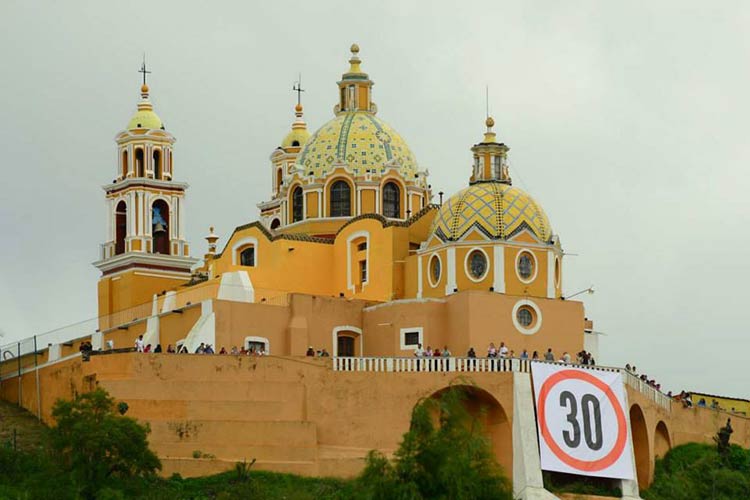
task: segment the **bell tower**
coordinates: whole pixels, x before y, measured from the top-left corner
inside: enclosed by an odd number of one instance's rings
[[[103,315],[147,302],[156,293],[170,289],[190,279],[192,266],[198,261],[189,256],[189,248],[185,238],[185,191],[189,185],[173,180],[174,168],[173,150],[175,139],[166,129],[150,102],[144,61],[141,71],[143,75],[140,100],[135,113],[124,130],[116,135],[117,155],[113,183],[104,186],[107,216],[106,238],[100,249],[100,259],[93,264],[103,273],[99,285],[99,313]]]

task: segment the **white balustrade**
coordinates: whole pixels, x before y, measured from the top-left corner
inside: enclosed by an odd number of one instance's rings
[[[432,358],[400,357],[332,357],[333,371],[358,372],[371,372],[406,373],[410,372],[431,373],[460,372],[514,372],[531,373],[531,360],[514,358],[486,358],[444,357]],[[633,374],[623,369],[617,368],[581,365],[571,365],[579,368],[621,372],[627,384],[667,411],[671,411],[671,399]]]

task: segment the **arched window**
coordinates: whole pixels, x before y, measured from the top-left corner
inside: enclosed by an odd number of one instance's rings
[[[270,228],[274,230],[278,228],[280,225],[280,220],[277,218],[275,218],[271,223]]]
[[[276,174],[276,192],[278,193],[281,189],[282,184],[283,180],[283,173],[281,168],[278,168]]]
[[[298,147],[300,146],[300,142],[298,140],[294,140],[293,142],[292,140],[292,147]]]
[[[303,192],[302,187],[298,186],[293,190],[292,203],[292,222],[302,221],[304,216],[303,207]]]
[[[162,160],[161,151],[157,149],[153,151],[153,159],[154,179],[161,179],[163,170],[162,165]]]
[[[136,149],[135,156],[135,160],[136,164],[135,167],[137,177],[144,177],[144,156],[143,149]]]
[[[153,203],[152,208],[152,253],[156,253],[170,255],[169,220],[169,207],[164,200],[158,200]]]
[[[127,232],[127,207],[125,201],[120,201],[115,210],[115,256],[125,252],[125,239]]]
[[[333,183],[330,192],[330,217],[345,217],[351,215],[351,190],[349,184],[342,180],[340,180]]]
[[[127,151],[123,151],[122,158],[122,177],[124,180],[127,176],[128,170],[128,153]]]
[[[251,245],[240,252],[240,265],[245,266],[255,266],[255,247]]]
[[[387,182],[383,189],[383,216],[391,218],[400,218],[400,190],[397,184],[393,182]]]

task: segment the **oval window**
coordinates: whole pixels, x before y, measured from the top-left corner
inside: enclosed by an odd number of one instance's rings
[[[517,319],[519,324],[526,328],[531,327],[534,321],[534,312],[529,306],[523,306],[517,310]]]
[[[518,273],[522,280],[529,280],[533,276],[534,272],[534,259],[532,255],[527,252],[523,252],[520,256],[518,260]]]
[[[433,255],[430,260],[429,268],[430,272],[430,282],[431,286],[435,287],[440,280],[441,274],[441,261],[437,255]]]
[[[468,263],[468,270],[471,277],[476,280],[483,278],[486,273],[487,269],[487,259],[485,255],[482,251],[478,250],[474,250],[469,254]]]

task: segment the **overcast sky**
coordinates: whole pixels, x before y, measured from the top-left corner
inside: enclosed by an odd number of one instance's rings
[[[312,131],[331,118],[337,95],[335,83],[346,69],[350,43],[358,42],[364,69],[376,83],[373,95],[381,116],[405,137],[421,166],[428,168],[434,192],[454,193],[468,182],[471,160],[470,146],[482,137],[486,85],[500,138],[509,146],[513,183],[530,192],[546,211],[566,251],[564,285],[568,294],[595,284],[596,294],[584,297],[587,313],[602,336],[600,363],[621,366],[630,361],[674,391],[684,388],[750,398],[748,305],[750,222],[748,155],[750,2],[419,2],[283,2],[167,2],[38,2],[1,0],[0,5],[0,158],[4,179],[0,184],[0,328],[13,340],[95,316],[98,247],[106,234],[102,186],[115,176],[115,134],[126,125],[137,104],[142,52],[147,52],[152,101],[168,130],[176,136],[175,179],[188,182],[187,232],[195,256],[203,255],[208,226],[214,224],[223,244],[235,226],[257,219],[256,203],[270,197],[269,156],[290,127],[295,96],[290,89],[299,71],[303,74],[305,117]]]

